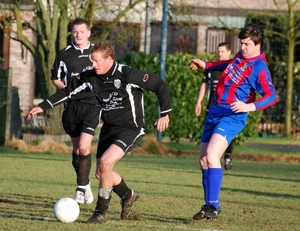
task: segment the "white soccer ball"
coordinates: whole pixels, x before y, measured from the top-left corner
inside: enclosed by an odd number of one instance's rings
[[[66,197],[60,199],[55,203],[54,208],[54,216],[60,221],[64,223],[70,223],[75,221],[78,217],[80,212],[80,208],[78,204],[74,199]]]

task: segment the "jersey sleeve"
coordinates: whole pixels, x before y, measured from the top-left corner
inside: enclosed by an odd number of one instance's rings
[[[38,106],[42,108],[43,110],[44,111],[48,109],[58,105],[72,98],[74,100],[80,100],[82,96],[82,95],[79,94],[84,91],[88,88],[92,89],[92,87],[90,83],[85,81],[84,77],[77,76],[79,77],[74,77],[71,82],[68,86],[59,90],[48,98],[39,104]]]
[[[202,79],[202,82],[207,83],[209,82],[209,78],[208,77],[209,71],[207,70],[205,70],[204,75]]]
[[[66,75],[67,69],[66,71],[66,66],[64,64],[63,57],[63,53],[61,50],[57,55],[54,62],[52,67],[51,70],[51,80],[59,80],[64,81]]]
[[[272,83],[272,81],[269,70],[267,68],[263,68],[258,74],[258,78],[255,84],[256,86],[256,90],[262,97],[253,102],[256,108],[256,110],[262,110],[271,106],[275,104],[276,102],[276,91]]]
[[[162,115],[170,113],[172,109],[171,106],[171,96],[168,88],[166,83],[157,75],[152,72],[148,71],[143,71],[138,69],[134,69],[127,66],[123,67],[125,73],[126,79],[127,82],[131,84],[139,86],[141,88],[155,93],[158,99],[160,107],[161,113]]]

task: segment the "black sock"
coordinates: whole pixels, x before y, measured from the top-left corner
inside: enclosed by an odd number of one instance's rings
[[[124,182],[123,177],[121,181],[117,186],[113,186],[113,191],[122,199],[129,199],[131,197],[132,191],[131,189],[127,187],[126,183]]]
[[[77,175],[78,173],[78,167],[79,155],[77,155],[73,150],[72,155],[72,164],[74,169],[76,173]]]
[[[77,185],[85,185],[89,184],[89,176],[91,168],[91,154],[90,154],[83,156],[84,155],[79,155],[78,167],[77,178]]]
[[[105,199],[101,197],[98,194],[98,197],[97,204],[95,209],[96,211],[101,213],[104,214],[107,212],[109,205],[111,197],[107,199]]]

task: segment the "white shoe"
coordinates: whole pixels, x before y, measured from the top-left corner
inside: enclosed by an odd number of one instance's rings
[[[85,202],[85,196],[83,192],[81,191],[76,191],[76,192],[74,200],[79,204],[84,204]]]
[[[92,203],[94,198],[93,199],[93,194],[91,189],[91,185],[89,182],[89,184],[85,186],[85,192],[84,199],[85,203],[90,204]]]

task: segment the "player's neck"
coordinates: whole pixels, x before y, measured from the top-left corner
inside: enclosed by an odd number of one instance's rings
[[[82,44],[78,44],[74,42],[74,46],[79,49],[84,49],[88,47],[89,45],[89,41],[85,42],[87,43]]]

